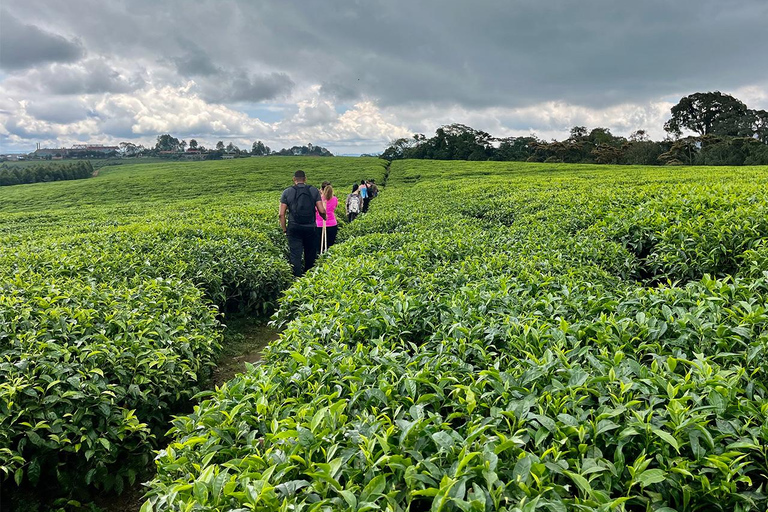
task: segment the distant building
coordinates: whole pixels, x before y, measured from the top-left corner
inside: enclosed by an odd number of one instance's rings
[[[76,156],[95,153],[106,154],[119,151],[119,146],[108,146],[100,144],[92,144],[83,144],[73,145],[68,151],[66,156]]]
[[[68,149],[64,148],[38,148],[33,154],[33,156],[38,158],[55,157],[62,157],[67,156]]]
[[[189,149],[183,154],[183,158],[189,160],[201,160],[204,158],[204,154],[199,150],[193,149]]]

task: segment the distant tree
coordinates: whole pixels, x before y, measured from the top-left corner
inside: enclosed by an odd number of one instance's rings
[[[165,134],[157,137],[157,141],[155,147],[155,151],[180,151],[180,142],[178,138],[173,137],[169,134]]]
[[[189,143],[189,148],[193,150],[197,150],[198,148],[198,143],[195,139],[191,139]]]
[[[261,141],[257,141],[253,143],[251,153],[252,155],[261,156],[265,156],[271,154],[271,149],[262,142]]]
[[[765,144],[768,144],[768,111],[764,110],[749,110],[747,116],[747,123],[748,129],[745,131],[744,136],[753,137]]]
[[[180,148],[183,153],[185,151],[187,146],[187,142],[184,140],[182,140],[179,145]]]
[[[623,148],[623,157],[621,163],[631,165],[659,165],[659,156],[667,150],[662,143],[652,141],[644,134],[640,135],[632,134]]]
[[[612,134],[608,128],[597,127],[590,131],[588,139],[593,145],[609,145],[617,147],[624,143],[625,139],[622,137],[617,137]]]
[[[596,145],[592,152],[596,163],[601,164],[619,164],[624,155],[622,148],[606,143],[602,143]]]
[[[645,142],[650,141],[650,137],[645,130],[640,129],[632,133],[627,139],[631,142]]]
[[[679,137],[684,129],[694,132],[701,136],[711,135],[737,136],[743,133],[745,123],[747,123],[747,108],[745,104],[732,96],[716,91],[715,92],[697,93],[682,98],[671,110],[672,117],[665,123],[664,128],[669,133]]]
[[[120,142],[119,145],[121,153],[125,156],[133,156],[138,152],[138,147],[134,143],[128,142]]]
[[[662,163],[666,165],[693,165],[699,150],[700,143],[697,137],[685,137],[674,141],[668,151],[661,154],[657,159]]]
[[[578,140],[585,139],[588,135],[588,131],[587,127],[583,126],[576,126],[570,129],[570,139],[574,140]]]
[[[380,158],[391,161],[398,159],[402,159],[406,157],[405,155],[407,150],[414,146],[415,140],[411,138],[399,138],[389,143],[391,144],[384,150]]]
[[[226,150],[227,154],[238,153],[240,149],[231,142],[227,145]]]
[[[502,161],[525,161],[530,157],[534,155],[537,145],[541,142],[533,135],[528,137],[512,137],[499,139],[500,144],[494,153],[492,159]]]
[[[285,148],[272,154],[283,156],[334,156],[328,149],[310,143],[305,146],[294,146],[290,148]]]
[[[224,144],[222,141],[218,141],[216,144],[216,150],[219,151],[223,151],[225,148]]]

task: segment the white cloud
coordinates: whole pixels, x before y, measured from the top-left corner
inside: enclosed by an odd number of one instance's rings
[[[488,132],[497,137],[522,136],[534,133],[541,138],[546,139],[556,138],[561,139],[568,136],[570,128],[574,126],[601,127],[609,128],[615,135],[628,135],[638,129],[643,129],[658,140],[664,137],[663,123],[669,116],[670,107],[674,104],[658,99],[647,104],[622,104],[601,108],[590,108],[559,101],[552,101],[519,108],[499,108],[469,109],[458,106],[450,107],[428,106],[430,107],[391,108],[386,110],[417,132],[431,136],[436,128],[444,124],[460,123]]]
[[[85,140],[104,143],[114,143],[125,140],[151,145],[158,134],[168,133],[184,139],[196,138],[201,143],[212,146],[218,140],[228,140],[246,149],[254,140],[261,140],[276,149],[309,143],[342,148],[360,148],[361,152],[381,150],[391,139],[410,135],[411,131],[386,115],[371,101],[361,101],[340,114],[332,102],[318,96],[319,86],[314,86],[305,91],[311,96],[297,101],[298,108],[295,114],[281,121],[267,123],[228,106],[208,103],[196,94],[193,81],[183,86],[146,87],[132,93],[85,95],[43,104],[26,100],[16,101],[6,100],[0,104],[0,128],[7,133],[6,144],[28,139],[35,142],[43,141],[58,145],[66,145]]]

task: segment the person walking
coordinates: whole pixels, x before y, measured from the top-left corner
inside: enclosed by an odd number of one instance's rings
[[[289,248],[289,259],[294,275],[299,277],[313,266],[317,256],[317,244],[315,240],[316,230],[315,216],[316,212],[321,218],[326,219],[326,211],[319,192],[316,188],[306,184],[306,174],[301,170],[297,170],[293,176],[293,186],[284,190],[280,198],[279,221],[283,232],[287,235]],[[302,252],[304,257],[304,267],[302,270]],[[286,212],[288,221],[286,226]]]
[[[334,244],[337,236],[338,226],[335,211],[338,205],[338,198],[334,196],[334,192],[330,182],[323,182],[320,193],[326,212],[326,218],[324,219],[316,212],[316,236],[318,247],[318,253],[322,253]],[[323,228],[326,232],[323,238]]]
[[[352,188],[352,192],[347,196],[346,201],[346,210],[348,222],[352,222],[359,214],[361,210],[362,204],[362,199],[359,193],[359,186],[355,183]]]
[[[368,209],[369,201],[370,203],[370,198],[366,184],[366,180],[361,180],[359,188],[359,194],[363,201],[361,213],[366,213]]]
[[[372,179],[367,182],[367,186],[368,194],[371,200],[377,197],[379,191],[377,185],[375,184],[375,180]]]

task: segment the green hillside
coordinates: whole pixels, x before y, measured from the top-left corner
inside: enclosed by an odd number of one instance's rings
[[[0,472],[5,478],[27,486],[58,481],[62,490],[82,488],[86,484],[116,491],[133,482],[152,457],[151,451],[166,432],[168,419],[204,387],[222,343],[222,311],[262,316],[274,308],[278,296],[293,280],[285,256],[288,245],[276,222],[280,190],[290,185],[293,171],[303,167],[313,184],[328,179],[342,187],[366,177],[383,178],[386,166],[379,159],[336,159],[332,167],[324,159],[266,158],[223,162],[124,166],[85,180],[4,187],[0,192]]]
[[[392,164],[387,188],[368,216],[344,230],[344,240],[316,270],[289,289],[274,320],[287,330],[268,350],[264,363],[207,397],[191,415],[173,420],[175,441],[159,456],[149,502],[158,510],[203,506],[211,509],[300,510],[762,510],[766,504],[766,366],[768,279],[768,168],[654,168],[405,161]]]
[[[765,510],[768,496],[768,167],[641,167],[493,162],[397,161],[387,170],[380,159],[267,159],[111,169],[88,180],[11,187],[0,216],[0,469],[26,486],[42,475],[58,475],[64,485],[80,488],[87,483],[109,489],[132,482],[169,424],[169,413],[196,394],[221,345],[220,309],[238,309],[257,316],[279,302],[273,323],[284,330],[259,364],[215,390],[198,395],[193,413],[172,419],[171,441],[159,453],[144,510],[632,511],[661,510]],[[367,215],[341,229],[340,241],[308,276],[292,282],[275,216],[277,197],[295,167],[304,167],[313,183],[330,178],[338,188],[368,176],[387,184]]]

